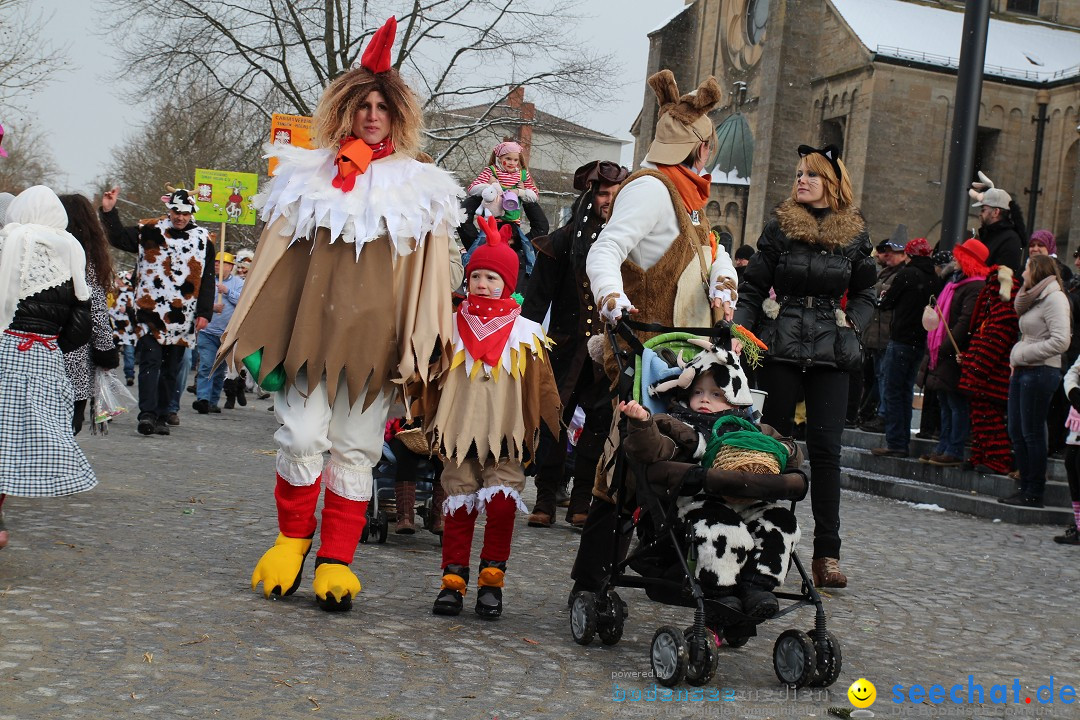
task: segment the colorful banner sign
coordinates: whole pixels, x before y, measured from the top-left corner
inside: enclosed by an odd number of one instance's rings
[[[199,208],[195,216],[195,221],[209,223],[226,223],[242,225],[256,225],[257,212],[250,202],[257,192],[258,175],[253,173],[202,169],[195,169],[195,186],[196,202]]]
[[[293,115],[276,113],[272,115],[270,142],[274,144],[287,144],[309,149],[313,148],[311,133],[312,118],[307,116]],[[277,159],[269,158],[269,175],[273,175],[276,167]]]

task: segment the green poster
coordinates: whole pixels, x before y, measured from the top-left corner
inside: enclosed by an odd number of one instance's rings
[[[200,169],[195,170],[195,192],[198,211],[194,216],[196,221],[207,223],[226,223],[244,225],[256,225],[257,212],[251,202],[257,191],[258,175],[253,173]]]

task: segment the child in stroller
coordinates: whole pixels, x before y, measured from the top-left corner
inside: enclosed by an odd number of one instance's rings
[[[649,598],[664,604],[695,608],[693,624],[684,630],[668,625],[656,629],[649,654],[656,682],[671,687],[684,680],[693,685],[705,685],[716,673],[720,638],[730,647],[740,647],[756,634],[758,624],[808,606],[816,609],[814,625],[808,632],[794,628],[782,631],[773,647],[773,668],[780,682],[793,687],[828,687],[838,679],[842,664],[839,641],[828,629],[823,603],[794,550],[800,536],[792,508],[806,493],[809,481],[798,468],[801,458],[795,443],[754,422],[750,395],[737,355],[699,337],[688,341],[704,351],[688,364],[679,359],[677,368],[653,367],[659,336],[636,348],[636,365],[626,365],[627,352],[616,352],[620,369],[619,442],[597,472],[612,471],[608,487],[612,520],[596,526],[610,528],[606,544],[598,531],[591,555],[606,548],[611,560],[593,562],[574,582],[589,578],[590,587],[575,586],[570,599],[570,629],[576,643],[587,646],[597,634],[606,646],[619,642],[629,610],[614,588],[633,587],[644,589]],[[779,587],[792,564],[801,578],[799,592],[787,592]],[[638,530],[639,546],[625,556],[631,528]],[[669,407],[656,401],[665,394],[678,396]],[[690,337],[682,328],[665,328],[666,334]],[[632,325],[623,321],[616,330],[626,338]],[[649,373],[662,375],[660,381],[650,382]],[[780,600],[795,601],[779,608]],[[640,393],[630,388],[640,382]]]
[[[682,463],[699,462],[703,467],[768,475],[795,474],[801,476],[805,495],[805,477],[800,469],[802,456],[794,440],[782,437],[769,425],[756,425],[746,411],[752,408],[752,398],[736,354],[705,341],[692,341],[704,348],[676,379],[661,383],[651,391],[675,396],[666,414],[652,414],[636,401],[621,402],[618,409],[629,418],[629,429],[622,448],[631,459],[655,468],[648,481],[664,490],[675,486],[687,475]],[[686,538],[693,544],[697,561],[693,571],[706,598],[752,617],[769,619],[780,610],[773,590],[781,585],[789,567],[791,555],[801,536],[794,512],[785,504],[775,500],[712,494],[706,475],[698,473],[682,483],[677,501],[678,517]]]

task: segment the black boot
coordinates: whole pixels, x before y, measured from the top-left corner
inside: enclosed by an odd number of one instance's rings
[[[156,415],[153,413],[145,412],[141,412],[138,417],[137,432],[143,435],[151,435],[155,433],[156,425]]]
[[[506,562],[494,562],[481,559],[480,572],[478,579],[479,586],[475,608],[476,614],[485,619],[498,619],[502,613],[502,591]]]
[[[225,379],[223,383],[223,391],[226,397],[226,400],[224,404],[224,409],[234,409],[236,397],[235,392],[235,379]]]
[[[464,566],[451,564],[444,568],[441,590],[433,605],[433,614],[453,616],[459,615],[463,608],[463,600],[469,581],[469,568]]]
[[[242,407],[247,405],[246,392],[246,370],[241,370],[238,376],[234,381],[234,387],[237,405],[238,404]]]
[[[758,618],[772,618],[779,610],[779,603],[772,591],[776,588],[777,584],[776,580],[770,577],[755,573],[741,576],[737,587],[743,607],[743,612],[750,616]]]

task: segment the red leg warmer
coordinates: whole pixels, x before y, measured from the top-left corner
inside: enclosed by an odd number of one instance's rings
[[[489,499],[486,505],[487,518],[483,544],[480,559],[494,562],[506,562],[510,554],[516,508],[516,503],[514,499],[502,493],[498,493]]]
[[[458,565],[468,568],[470,564],[471,549],[477,514],[475,510],[468,512],[465,507],[460,507],[451,514],[444,515],[444,521],[442,551],[442,567],[449,565]]]
[[[277,474],[275,494],[280,532],[288,538],[313,538],[317,523],[315,512],[321,488],[321,475],[311,486],[294,486]]]
[[[356,501],[347,499],[327,489],[324,495],[324,505],[322,515],[322,526],[320,534],[321,544],[316,558],[325,558],[349,564],[353,561],[356,548],[366,523],[366,512],[369,501]]]

